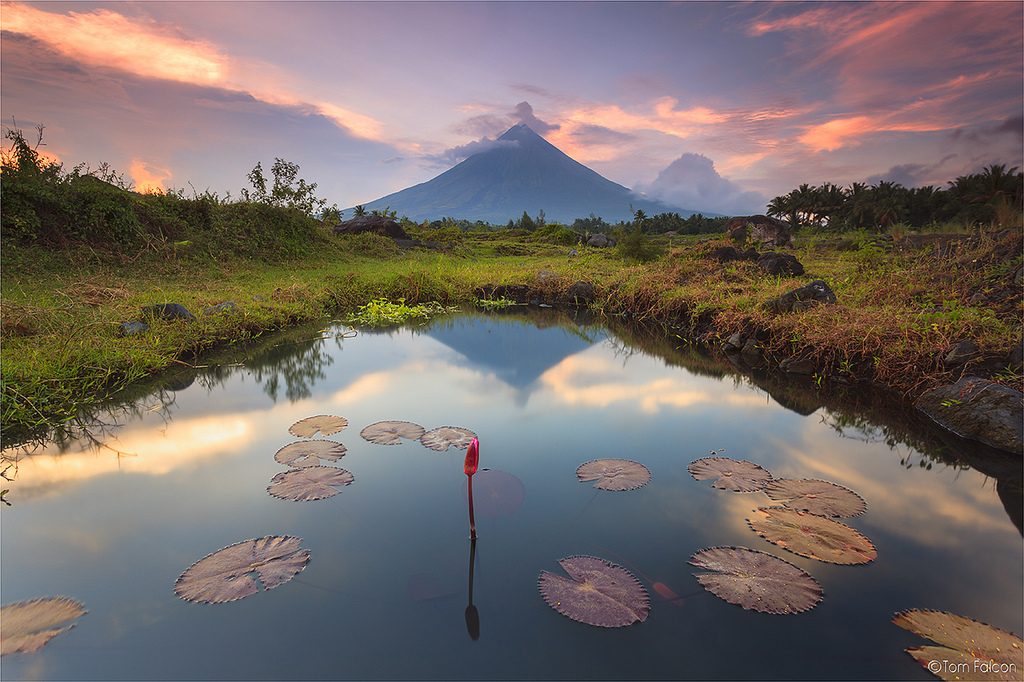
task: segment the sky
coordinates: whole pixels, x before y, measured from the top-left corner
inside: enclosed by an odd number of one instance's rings
[[[1024,2],[820,3],[475,3],[191,2],[43,3],[3,2],[0,17],[0,118],[29,132],[45,124],[43,152],[67,165],[111,163],[144,191],[172,188],[238,194],[257,161],[267,169],[277,157],[296,163],[328,202],[350,207],[430,179],[487,144],[515,123],[524,122],[566,153],[614,181],[676,205],[718,213],[750,213],[801,183],[895,180],[908,186],[939,185],[992,163],[1024,166]]]

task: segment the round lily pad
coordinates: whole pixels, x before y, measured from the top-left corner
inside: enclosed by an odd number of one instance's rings
[[[650,471],[643,465],[632,460],[616,459],[601,459],[587,462],[579,466],[576,472],[580,482],[596,481],[594,487],[599,489],[613,491],[626,491],[639,488],[647,484],[651,478]]]
[[[306,441],[297,441],[283,447],[273,456],[278,463],[295,468],[301,468],[319,465],[324,462],[335,462],[346,453],[347,449],[343,444],[334,441],[324,440],[310,440]]]
[[[458,449],[466,449],[472,440],[477,437],[475,433],[465,428],[448,426],[444,426],[430,430],[420,436],[419,440],[425,446],[430,449],[441,452],[446,451],[451,447]]]
[[[857,493],[840,485],[826,481],[814,479],[777,479],[765,486],[765,492],[772,500],[781,501],[786,508],[827,517],[853,517],[864,513],[867,504]]]
[[[360,432],[361,437],[374,444],[387,445],[400,445],[403,438],[413,440],[419,439],[425,432],[424,428],[417,424],[405,421],[381,421],[369,425]]]
[[[558,562],[570,577],[566,578],[546,571],[541,572],[538,583],[540,592],[546,603],[560,613],[576,621],[600,627],[621,627],[644,621],[650,612],[649,596],[640,582],[627,570],[604,559],[590,556],[575,556],[562,559]]]
[[[324,466],[310,466],[279,473],[274,476],[267,490],[270,494],[281,499],[297,501],[308,501],[324,499],[336,495],[340,492],[339,488],[349,485],[354,481],[354,477],[349,471],[340,468]]]
[[[714,547],[695,553],[689,563],[710,572],[694,574],[703,587],[725,601],[749,610],[778,615],[800,613],[813,608],[822,598],[822,589],[815,579],[798,567],[768,553],[741,547]]]
[[[877,551],[871,541],[855,529],[847,525],[825,517],[779,507],[758,508],[747,521],[752,530],[764,539],[798,555],[830,563],[848,565],[865,564],[877,559]]]
[[[266,591],[286,583],[305,568],[310,558],[309,551],[300,547],[301,538],[290,536],[266,536],[236,543],[206,556],[195,563],[179,576],[175,584],[175,593],[183,600],[202,603],[224,603],[244,598],[260,591],[260,585]]]
[[[719,489],[737,492],[753,492],[762,490],[772,479],[772,474],[759,465],[745,460],[739,460],[723,457],[708,457],[692,461],[687,469],[695,480],[713,480],[712,487]]]
[[[46,644],[53,638],[74,626],[74,621],[87,613],[82,603],[66,597],[59,596],[36,599],[9,604],[0,607],[0,655],[35,652]]]
[[[913,648],[905,650],[923,666],[942,680],[976,679],[981,680],[1021,680],[1021,668],[1024,664],[1024,641],[1018,636],[995,627],[966,617],[946,612],[913,609],[897,613],[892,622],[902,628],[933,641],[939,645]],[[935,666],[936,661],[947,664]]]
[[[343,430],[348,424],[347,418],[330,415],[318,415],[316,416],[308,417],[298,421],[289,428],[289,432],[296,437],[312,437],[318,432],[324,436],[328,436]]]

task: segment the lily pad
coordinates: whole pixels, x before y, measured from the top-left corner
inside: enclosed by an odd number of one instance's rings
[[[747,521],[752,530],[764,539],[798,555],[829,563],[849,565],[865,564],[877,559],[877,551],[869,539],[852,527],[825,517],[779,507],[758,508]]]
[[[175,593],[183,600],[202,603],[224,603],[244,598],[260,591],[260,587],[268,591],[289,581],[305,568],[310,558],[309,551],[300,547],[301,538],[290,536],[267,536],[236,543],[206,556],[195,563],[179,576],[175,584]]]
[[[278,463],[295,468],[300,468],[320,465],[323,462],[335,462],[347,452],[347,448],[342,444],[334,441],[324,440],[310,440],[306,441],[297,441],[283,447],[273,457]]]
[[[769,498],[776,501],[781,501],[786,508],[827,517],[854,517],[864,513],[867,503],[854,491],[834,483],[815,479],[776,479],[766,486],[765,491]]]
[[[713,480],[712,487],[719,489],[737,492],[753,492],[762,490],[772,479],[772,474],[759,465],[745,460],[739,460],[723,457],[708,457],[692,461],[687,468],[695,480]]]
[[[465,428],[448,426],[443,426],[428,431],[420,436],[419,440],[427,448],[440,452],[446,451],[451,447],[458,449],[466,449],[473,439],[477,437],[475,433]]]
[[[328,436],[343,430],[348,424],[347,418],[330,415],[319,415],[306,418],[298,421],[289,428],[289,432],[296,437],[312,437],[318,432],[324,436]]]
[[[324,466],[310,466],[305,468],[295,469],[279,473],[272,478],[267,490],[270,494],[281,499],[297,501],[308,501],[324,499],[336,495],[341,491],[337,488],[349,485],[354,481],[354,477],[349,471],[340,468]]]
[[[380,421],[365,427],[360,433],[361,437],[372,443],[382,445],[400,445],[403,438],[413,440],[419,439],[425,432],[424,428],[417,424],[405,421]]]
[[[474,488],[475,510],[480,517],[495,517],[508,516],[516,512],[523,504],[525,497],[525,489],[521,480],[512,474],[501,470],[489,469],[481,469],[474,477]],[[467,497],[467,487],[464,483],[460,482],[463,497]]]
[[[570,579],[545,571],[541,572],[538,583],[540,592],[546,603],[560,613],[576,621],[600,627],[621,627],[644,621],[648,616],[650,608],[648,594],[640,582],[628,571],[622,567],[600,558],[589,556],[573,556],[558,561]]]
[[[587,462],[579,466],[576,472],[580,482],[596,481],[594,487],[599,489],[613,491],[626,491],[639,488],[647,484],[651,478],[650,471],[643,465],[635,461],[620,459],[601,459]]]
[[[942,680],[976,679],[981,680],[1020,680],[1024,662],[1024,642],[1020,637],[995,627],[958,615],[946,612],[913,609],[897,613],[892,622],[902,628],[936,642],[939,646],[927,646],[905,650],[917,661]],[[946,664],[936,667],[935,661]]]
[[[712,572],[694,574],[703,587],[725,601],[749,610],[778,615],[800,613],[813,608],[822,598],[822,589],[815,579],[798,567],[768,553],[741,547],[713,547],[696,553],[690,560],[691,564]]]
[[[0,610],[0,656],[15,653],[31,653],[37,651],[53,638],[74,626],[73,621],[87,613],[82,603],[66,597],[47,597],[4,605]]]

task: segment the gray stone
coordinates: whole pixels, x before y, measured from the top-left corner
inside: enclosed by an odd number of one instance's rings
[[[740,351],[744,346],[746,339],[745,335],[741,332],[735,332],[725,343],[723,348],[727,351]]]
[[[769,310],[778,313],[802,311],[819,304],[835,304],[837,299],[834,293],[823,280],[815,280],[805,286],[795,289],[765,303],[764,307]]]
[[[133,321],[131,322],[126,322],[119,325],[117,335],[121,337],[139,335],[144,333],[149,330],[149,325],[144,322],[138,321]]]
[[[814,359],[809,357],[800,357],[794,356],[783,360],[780,364],[780,369],[791,374],[806,375],[810,375],[816,372],[818,368]]]
[[[578,253],[577,249],[571,249],[568,253],[569,258],[570,257],[577,257]]]
[[[237,305],[232,301],[227,301],[208,307],[203,310],[203,316],[221,313],[233,312],[237,309]]]
[[[757,260],[758,266],[773,276],[783,276],[800,275],[804,274],[804,267],[795,257],[790,254],[771,252],[765,252],[760,255]]]
[[[1024,394],[1012,388],[975,376],[962,377],[956,384],[942,386],[926,392],[915,402],[916,408],[926,414],[939,425],[956,434],[1020,456],[1024,447]]]
[[[141,309],[143,317],[153,317],[166,320],[174,320],[179,319],[190,320],[194,320],[195,316],[182,305],[175,303],[165,303],[146,306]]]
[[[548,269],[541,269],[535,276],[537,282],[542,285],[548,285],[556,283],[561,278],[558,274]]]
[[[943,365],[946,367],[956,367],[964,364],[969,360],[977,356],[980,350],[976,343],[969,339],[965,339],[955,343],[943,359]]]
[[[734,217],[726,225],[726,230],[732,240],[742,243],[748,239],[753,243],[765,247],[782,247],[791,245],[791,230],[788,223],[763,215]]]
[[[596,298],[596,289],[592,283],[585,281],[579,281],[571,284],[566,293],[566,297],[569,303],[578,307],[582,307],[590,305]]]
[[[601,248],[613,246],[616,244],[615,240],[602,233],[595,233],[586,241],[589,246]]]

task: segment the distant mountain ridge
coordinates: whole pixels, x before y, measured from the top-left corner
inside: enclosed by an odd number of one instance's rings
[[[534,217],[543,209],[548,222],[571,223],[574,219],[595,214],[610,222],[632,219],[632,211],[643,210],[649,215],[673,211],[687,217],[696,211],[672,206],[640,196],[572,159],[523,123],[511,128],[498,138],[494,146],[471,156],[431,180],[388,195],[366,204],[367,210],[387,208],[416,221],[431,220],[449,217],[501,224],[520,217],[524,211]]]

